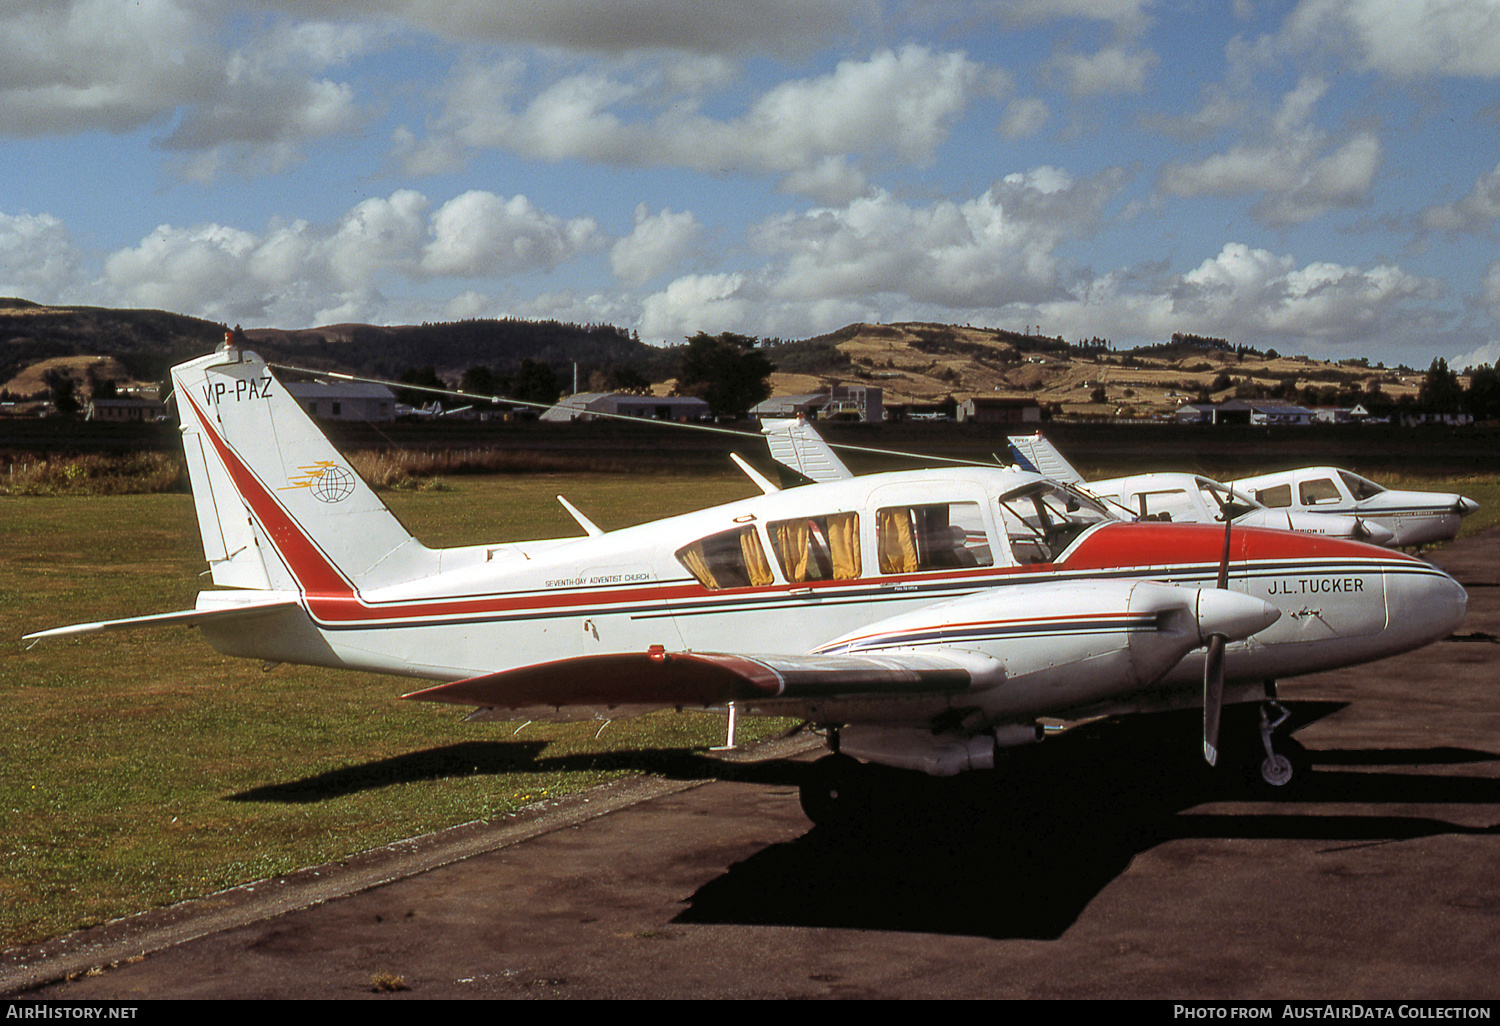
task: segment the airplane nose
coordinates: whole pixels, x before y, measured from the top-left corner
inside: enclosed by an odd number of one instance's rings
[[[1480,506],[1476,501],[1460,495],[1455,506],[1455,511],[1461,517],[1465,517],[1477,511]]]
[[[1378,546],[1389,546],[1395,537],[1394,532],[1380,524],[1356,517],[1357,525],[1354,534],[1356,539]]]
[[[1197,616],[1200,637],[1205,644],[1211,635],[1220,635],[1231,641],[1242,640],[1268,627],[1281,616],[1280,609],[1258,598],[1228,590],[1203,588],[1198,591]]]
[[[1387,632],[1399,636],[1403,641],[1402,652],[1447,637],[1463,623],[1467,609],[1467,593],[1458,582],[1446,574],[1434,571],[1418,575],[1386,573],[1386,592],[1388,616]]]

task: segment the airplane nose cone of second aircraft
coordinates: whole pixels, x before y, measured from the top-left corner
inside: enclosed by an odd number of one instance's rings
[[[1228,590],[1203,588],[1199,590],[1197,605],[1197,618],[1200,636],[1206,642],[1211,635],[1220,635],[1231,641],[1245,639],[1273,624],[1282,614],[1278,608],[1258,598]]]
[[[1455,511],[1462,517],[1466,517],[1478,510],[1479,504],[1473,499],[1463,496],[1459,496],[1455,506]]]

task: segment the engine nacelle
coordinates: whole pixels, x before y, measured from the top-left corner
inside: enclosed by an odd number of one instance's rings
[[[1276,621],[1280,611],[1262,600],[1229,591],[1183,587],[1148,581],[1096,581],[1063,583],[1047,589],[1002,587],[889,618],[821,647],[819,653],[873,655],[883,652],[922,652],[962,661],[977,656],[973,691],[962,696],[963,705],[980,710],[989,723],[1012,723],[1071,706],[1085,706],[1149,687],[1215,633],[1239,641]]]

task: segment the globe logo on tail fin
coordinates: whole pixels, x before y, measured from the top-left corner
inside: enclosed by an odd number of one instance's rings
[[[329,461],[320,461],[313,465],[298,468],[300,475],[289,479],[291,483],[277,490],[286,490],[304,488],[309,489],[316,499],[327,504],[341,501],[353,493],[355,486],[355,478],[351,472]]]

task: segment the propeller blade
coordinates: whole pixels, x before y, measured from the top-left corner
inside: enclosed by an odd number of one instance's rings
[[[1215,634],[1210,639],[1205,660],[1203,708],[1204,712],[1203,743],[1204,756],[1209,766],[1215,766],[1217,761],[1219,733],[1224,687],[1224,661],[1225,637]]]
[[[1228,567],[1230,559],[1232,521],[1228,518],[1227,509],[1225,513],[1226,519],[1223,546],[1216,587],[1221,590],[1227,589],[1228,581]]]
[[[1204,720],[1203,746],[1204,756],[1210,767],[1217,763],[1219,733],[1224,687],[1224,656],[1226,636],[1215,632],[1209,639],[1204,668],[1204,694],[1203,698]],[[1231,550],[1232,522],[1227,504],[1224,509],[1225,527],[1223,546],[1217,581],[1217,591],[1228,591],[1228,568]]]

